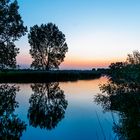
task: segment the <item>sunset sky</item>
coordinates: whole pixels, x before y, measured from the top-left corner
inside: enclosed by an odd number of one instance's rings
[[[30,27],[36,24],[41,25],[42,23],[46,24],[49,22],[55,23],[59,28],[66,36],[66,41],[68,45],[69,49],[68,53],[66,55],[65,61],[61,64],[60,69],[90,69],[94,67],[107,67],[111,62],[120,61],[124,61],[128,53],[132,53],[133,50],[140,50],[140,0],[18,0],[19,5],[20,7],[19,11],[25,24],[28,28],[28,32]],[[30,47],[28,43],[27,35],[19,40],[16,44],[20,49],[20,53],[17,58],[18,62],[23,67],[28,67],[32,61],[29,52]]]

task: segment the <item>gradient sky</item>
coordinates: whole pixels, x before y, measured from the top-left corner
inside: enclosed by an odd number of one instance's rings
[[[111,62],[120,61],[124,61],[128,53],[132,53],[133,50],[140,50],[140,0],[18,0],[19,5],[20,7],[19,11],[25,24],[28,28],[28,32],[30,27],[36,24],[40,25],[40,24],[44,23],[52,22],[56,24],[59,28],[66,36],[66,41],[68,45],[69,49],[64,62],[59,66],[63,69],[90,69],[94,67],[107,67]],[[30,47],[28,43],[27,35],[19,40],[16,44],[20,49],[20,53],[17,58],[18,64],[22,64],[24,66],[29,66],[32,61],[29,52]]]

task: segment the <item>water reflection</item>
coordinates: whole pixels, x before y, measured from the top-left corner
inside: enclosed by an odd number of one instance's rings
[[[28,112],[28,116],[30,124],[31,125],[35,127],[45,128],[50,130],[56,127],[59,122],[64,118],[65,111],[67,107],[67,103],[68,104],[65,98],[64,91],[60,89],[58,81],[54,83],[36,84],[32,84],[31,87],[33,92],[34,92],[31,96],[29,100],[30,106]]]
[[[118,83],[116,79],[114,83],[114,81],[110,81],[106,84],[100,86],[100,88],[102,92],[102,94],[97,95],[95,101],[99,104],[101,104],[105,111],[116,111],[119,115],[119,122],[117,123],[114,122],[113,130],[117,135],[119,139],[136,140],[138,140],[140,137],[140,83],[136,82],[137,81],[129,82],[131,81],[122,83],[119,81]]]
[[[3,140],[17,140],[22,136],[22,132],[26,129],[26,125],[19,117],[18,119],[18,115],[14,114],[15,108],[19,107],[18,106],[18,102],[15,100],[16,96],[16,92],[18,92],[20,88],[13,85],[3,84],[1,85],[0,86],[0,139]]]

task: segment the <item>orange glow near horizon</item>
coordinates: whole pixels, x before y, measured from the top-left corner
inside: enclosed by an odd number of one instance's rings
[[[60,69],[85,69],[100,68],[104,68],[108,67],[111,63],[119,61],[125,61],[125,58],[119,58],[101,59],[97,58],[93,59],[80,58],[76,57],[66,57],[60,66]],[[23,55],[19,55],[17,58],[17,61],[19,65],[27,65],[29,66],[31,64],[32,60],[31,56],[29,54],[27,55],[21,54]]]
[[[105,2],[105,0],[88,0],[90,1],[82,0],[71,0],[67,1],[65,0],[55,1],[47,0],[40,3],[37,1],[32,0],[28,1],[24,0],[19,0],[19,4],[20,8],[19,11],[24,20],[25,26],[29,27],[28,28],[28,34],[30,32],[30,27],[37,24],[39,26],[42,24],[47,24],[47,22],[51,22],[56,25],[61,32],[65,35],[66,42],[68,46],[68,51],[64,60],[60,65],[60,69],[81,69],[104,68],[109,67],[110,63],[124,61],[126,60],[127,54],[131,54],[135,50],[140,50],[140,27],[139,29],[140,21],[139,17],[140,13],[140,1],[134,2],[131,0],[115,0]],[[27,33],[26,35],[14,43],[20,49],[20,53],[17,57],[17,64],[21,66],[21,68],[29,68],[32,62],[32,59],[28,51],[31,49]]]
[[[76,58],[72,58],[72,59],[67,58],[61,65],[62,70],[63,69],[67,68],[65,69],[84,69],[99,68],[104,68],[108,67],[111,63],[121,61],[125,61],[125,58],[118,58],[106,59],[102,60],[104,59],[98,59],[98,58],[91,60],[93,59],[86,59],[82,58],[84,59],[78,58],[80,59]]]

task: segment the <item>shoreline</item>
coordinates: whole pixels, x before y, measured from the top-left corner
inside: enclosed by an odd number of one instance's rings
[[[74,81],[80,80],[93,79],[100,78],[102,75],[102,73],[98,71],[86,70],[55,70],[49,71],[31,70],[8,70],[4,71],[1,71],[0,74],[0,83],[31,83],[47,82],[51,82]]]

